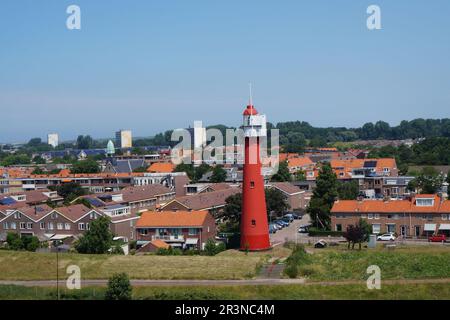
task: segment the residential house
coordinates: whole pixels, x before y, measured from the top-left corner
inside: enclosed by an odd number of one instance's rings
[[[441,197],[437,195],[417,195],[407,200],[339,200],[334,203],[331,212],[331,222],[332,230],[341,231],[345,231],[349,225],[355,225],[361,218],[367,221],[372,227],[374,234],[393,232],[405,237],[418,238],[425,237],[435,233],[444,233],[450,236],[450,200],[445,200]]]
[[[289,182],[276,182],[268,185],[267,187],[276,189],[282,192],[286,198],[289,206],[288,210],[305,209],[309,202],[310,197],[310,193],[303,190]]]
[[[215,220],[211,214],[207,211],[163,211],[159,212],[144,212],[136,224],[137,242],[138,247],[145,246],[150,242],[156,240],[161,240],[173,247],[185,249],[204,249],[206,242],[210,239],[214,239],[216,232]]]
[[[231,196],[241,192],[240,188],[235,187],[232,188],[197,194],[189,196],[178,197],[170,201],[164,205],[159,209],[162,211],[202,211],[209,211],[214,217],[218,217],[221,215],[222,211],[226,204],[226,199]]]

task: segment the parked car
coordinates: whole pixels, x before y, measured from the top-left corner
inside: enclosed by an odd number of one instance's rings
[[[278,230],[278,229],[274,224],[270,224],[269,227],[269,233],[273,234],[277,232]]]
[[[378,241],[395,241],[396,238],[394,234],[392,233],[388,233],[380,235],[377,238]]]
[[[308,233],[309,225],[300,225],[298,231],[298,233]]]
[[[301,219],[302,219],[303,215],[301,213],[293,212],[286,212],[284,216],[287,217],[285,216],[289,216],[296,220]]]
[[[293,214],[289,213],[287,215],[286,213],[283,217],[283,220],[285,220],[285,219],[289,221],[290,222],[291,222],[295,219],[294,218]]]
[[[284,226],[280,225],[282,224],[278,224],[274,222],[270,224],[273,225],[277,230],[281,230]]]
[[[447,238],[446,240],[446,235],[444,234],[436,234],[438,235],[433,235],[428,238],[428,242],[442,242],[442,243],[446,242]]]
[[[288,217],[284,217],[282,218],[281,219],[281,220],[287,223],[288,223],[289,226],[290,224],[293,220],[292,220]]]
[[[289,223],[285,221],[284,221],[281,219],[277,220],[274,222],[280,224],[284,227],[290,226],[289,225]]]

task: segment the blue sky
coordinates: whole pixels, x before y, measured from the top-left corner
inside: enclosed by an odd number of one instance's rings
[[[194,0],[150,1],[52,0],[1,0],[0,5],[0,105],[1,113],[0,142],[25,141],[34,136],[44,137],[48,132],[59,132],[63,139],[73,139],[78,134],[90,134],[95,137],[111,137],[116,129],[131,128],[135,136],[148,136],[170,128],[186,127],[195,120],[202,120],[207,124],[239,125],[241,113],[248,99],[248,82],[252,82],[256,107],[266,114],[271,122],[298,120],[308,121],[315,126],[359,126],[366,122],[384,120],[394,125],[403,119],[448,117],[450,108],[450,0],[360,1],[356,0],[328,1]],[[366,9],[371,3],[381,6],[382,30],[370,31],[366,28]],[[74,3],[81,7],[82,30],[66,30],[66,7]]]

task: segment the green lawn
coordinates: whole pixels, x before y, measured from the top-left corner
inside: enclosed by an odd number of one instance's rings
[[[254,277],[258,266],[264,258],[260,255],[223,255],[211,257],[207,256],[159,256],[155,255],[137,256],[109,255],[86,255],[65,253],[60,255],[59,270],[61,279],[67,278],[66,269],[68,265],[78,265],[81,270],[81,278],[86,279],[107,279],[113,274],[119,272],[126,272],[133,279],[244,279]],[[43,280],[56,279],[56,254],[20,252],[0,250],[0,280]]]
[[[299,277],[306,277],[313,281],[317,280],[322,281],[345,280],[363,280],[368,278],[366,271],[370,265],[376,265],[381,268],[381,279],[413,279],[436,278],[450,278],[450,247],[435,246],[401,247],[391,250],[379,247],[377,249],[347,250],[346,246],[341,246],[337,248],[319,249],[313,250],[312,254],[308,255],[307,260],[300,263],[299,269],[300,273]]]
[[[238,286],[192,287],[134,287],[133,292],[133,299],[164,300],[170,299],[175,300],[240,300],[245,299],[256,300],[260,299],[267,300],[291,300],[350,299],[384,299],[389,300],[412,299],[429,300],[450,299],[450,284],[419,284],[397,285],[382,285],[381,290],[368,290],[363,283],[360,285],[338,285],[332,286],[310,285],[256,286]],[[28,299],[37,300],[56,299],[56,289],[46,288],[13,286],[0,286],[0,300]],[[71,299],[84,300],[103,299],[105,287],[88,287],[81,290],[72,290],[62,289],[60,295],[62,299]]]

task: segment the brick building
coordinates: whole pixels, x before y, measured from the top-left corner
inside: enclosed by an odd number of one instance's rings
[[[203,249],[208,239],[214,239],[216,232],[215,220],[208,211],[163,211],[159,212],[144,212],[136,224],[136,230],[138,246],[145,246],[150,242],[156,240],[162,240],[171,246],[185,249],[190,248]]]
[[[445,200],[441,197],[437,195],[418,195],[408,200],[391,200],[387,201],[381,200],[339,200],[334,203],[331,212],[331,220],[332,230],[341,231],[345,231],[348,225],[355,225],[361,217],[366,220],[373,228],[373,233],[379,234],[380,233],[393,232],[408,238],[417,238],[426,237],[432,234],[439,233],[443,233],[450,237],[450,200]]]

